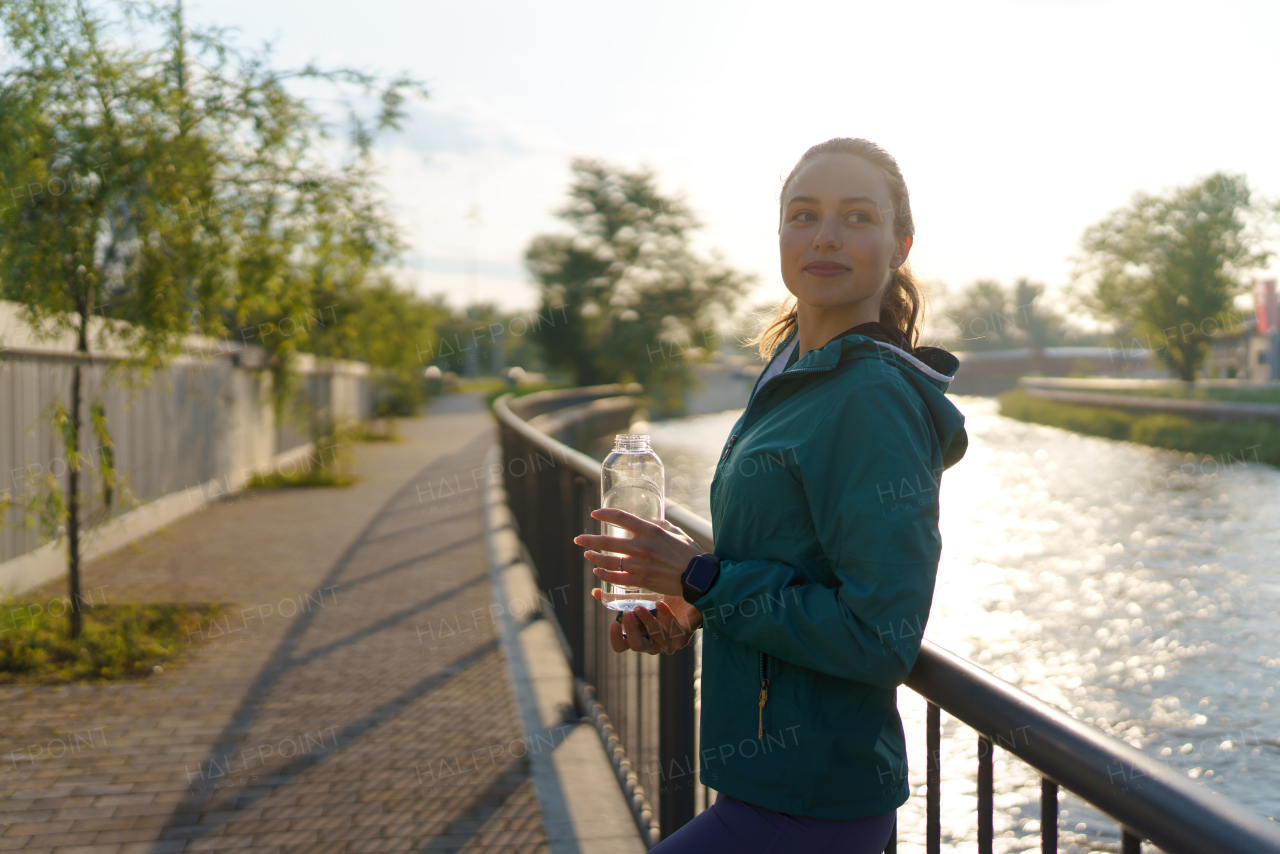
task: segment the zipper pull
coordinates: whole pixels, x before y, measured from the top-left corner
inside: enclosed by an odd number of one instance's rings
[[[769,681],[767,678],[761,678],[761,690],[759,700],[759,713],[758,738],[763,738],[763,710],[767,702]]]
[[[727,458],[736,439],[738,434],[733,434],[730,438],[721,457],[721,463]]]

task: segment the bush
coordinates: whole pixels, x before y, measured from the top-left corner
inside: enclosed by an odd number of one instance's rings
[[[1121,440],[1128,439],[1133,416],[1121,410],[1065,404],[1032,396],[1023,389],[1017,388],[999,395],[1000,414],[1019,420],[1059,427],[1079,432]]]
[[[1129,438],[1135,442],[1175,450],[1196,450],[1191,447],[1195,443],[1198,425],[1188,418],[1165,414],[1157,414],[1136,418],[1130,428]]]
[[[245,489],[271,489],[317,487],[348,486],[356,480],[353,476],[333,471],[327,468],[300,470],[287,475],[275,470],[266,474],[254,474],[246,483]]]
[[[485,404],[487,409],[492,412],[494,402],[499,397],[509,392],[513,392],[515,396],[523,396],[527,394],[549,390],[559,389],[569,387],[563,383],[549,383],[523,385],[513,388],[507,385],[490,391],[485,395]]]
[[[1222,460],[1231,459],[1280,465],[1280,425],[1263,421],[1199,421],[1166,413],[1136,414],[1114,409],[1057,402],[1032,396],[1020,388],[999,395],[1000,414],[1019,420],[1058,427],[1078,432],[1180,451],[1211,455]]]
[[[392,417],[411,417],[418,413],[427,398],[426,381],[416,372],[411,374],[386,370],[376,370],[374,374],[373,384],[374,416],[379,418]]]
[[[395,417],[382,417],[366,422],[357,422],[349,431],[347,438],[353,442],[369,443],[384,442],[396,442],[400,441]]]

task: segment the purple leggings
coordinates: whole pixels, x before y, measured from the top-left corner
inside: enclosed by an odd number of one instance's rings
[[[883,854],[894,826],[896,811],[858,819],[846,820],[824,819],[780,813],[742,801],[720,792],[711,807],[698,814],[694,819],[650,850],[650,854]]]

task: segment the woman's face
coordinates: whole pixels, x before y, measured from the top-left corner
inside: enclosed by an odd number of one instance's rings
[[[788,187],[783,203],[780,243],[781,272],[786,287],[801,302],[819,308],[837,308],[873,300],[876,317],[884,286],[888,283],[890,272],[905,261],[913,239],[909,236],[897,240],[893,233],[894,212],[887,183],[880,169],[856,154],[829,153],[816,156],[802,166]]]

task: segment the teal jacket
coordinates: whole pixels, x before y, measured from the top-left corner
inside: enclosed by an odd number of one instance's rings
[[[942,471],[959,460],[968,444],[961,413],[943,394],[958,361],[943,349],[921,348],[915,357],[861,334],[846,334],[805,355],[783,372],[757,383],[724,448],[710,488],[715,554],[721,558],[719,578],[695,604],[704,616],[699,779],[710,788],[775,811],[831,819],[853,819],[892,811],[908,799],[906,751],[895,691],[912,669],[929,615],[940,552],[938,489]],[[788,351],[794,332],[773,352],[775,361]]]

